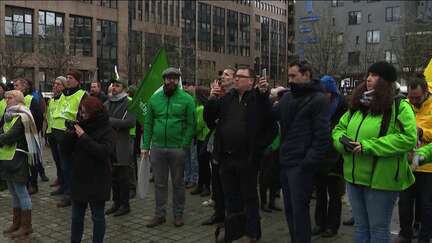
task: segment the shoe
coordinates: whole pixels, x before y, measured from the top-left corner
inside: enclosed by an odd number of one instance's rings
[[[319,226],[315,226],[312,230],[311,235],[312,233],[312,237],[313,236],[319,235],[325,231],[324,229]]]
[[[203,186],[203,189],[201,193],[200,192],[200,197],[207,197],[211,195],[211,193],[209,189],[205,186]]]
[[[410,243],[412,242],[411,239],[406,238],[400,235],[397,235],[399,236],[395,239],[394,243]]]
[[[136,190],[134,189],[130,189],[129,194],[129,198],[132,199],[136,197]]]
[[[201,225],[205,226],[212,225],[220,223],[223,223],[224,221],[224,219],[216,217],[215,215],[212,215],[209,219],[201,223]]]
[[[119,206],[114,203],[111,207],[111,208],[108,209],[105,213],[105,215],[109,215],[115,213],[119,208]]]
[[[196,183],[191,183],[193,182],[189,183],[186,183],[185,186],[186,189],[190,189],[196,186]]]
[[[270,203],[268,208],[275,211],[282,211],[282,209],[275,205],[275,202],[271,203]]]
[[[11,234],[11,238],[13,239],[20,238],[24,236],[28,236],[29,234],[33,233],[32,224],[32,217],[31,210],[22,210],[21,213],[21,220],[19,229]]]
[[[29,186],[28,191],[29,195],[32,195],[38,193],[38,187],[37,186],[33,187],[35,186]]]
[[[56,190],[51,192],[50,195],[52,196],[63,195],[64,193],[64,191],[63,190],[59,188],[59,189]]]
[[[48,186],[52,187],[56,187],[61,185],[58,179],[56,179],[53,183]]]
[[[131,212],[129,211],[131,211],[129,206],[122,206],[112,215],[115,217],[117,217],[125,215],[129,213]]]
[[[207,200],[202,203],[202,206],[210,207],[214,206],[215,202],[211,199]]]
[[[71,206],[71,200],[69,199],[62,199],[57,205],[58,208],[62,208]]]
[[[337,235],[337,231],[335,230],[328,229],[326,230],[320,235],[324,238],[329,238],[333,237]]]
[[[174,226],[177,227],[182,227],[184,224],[183,218],[181,216],[177,216],[176,218],[175,216],[174,222]]]
[[[272,210],[268,208],[265,204],[262,204],[261,207],[261,209],[263,212],[270,213],[272,212]]]
[[[192,195],[197,195],[201,194],[203,190],[202,186],[198,186],[200,185],[196,186],[190,193]]]
[[[343,221],[343,225],[348,226],[353,226],[355,222],[354,223],[354,219],[352,216],[350,219]]]
[[[159,217],[155,216],[147,225],[146,223],[146,227],[151,228],[153,228],[160,225],[164,224],[166,221],[165,217]]]
[[[10,225],[7,229],[3,231],[3,234],[9,234],[16,231],[20,228],[21,218],[21,209],[19,208],[13,208],[13,218],[12,225]]]
[[[44,174],[43,174],[40,176],[42,181],[44,182],[48,182],[49,180],[49,178]]]

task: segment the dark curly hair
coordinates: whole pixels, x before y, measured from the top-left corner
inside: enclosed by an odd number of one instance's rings
[[[355,111],[359,110],[365,113],[369,110],[372,115],[380,115],[385,113],[391,111],[391,110],[395,95],[395,91],[393,83],[383,80],[381,77],[377,82],[374,89],[373,98],[369,107],[364,106],[360,101],[361,97],[366,90],[367,92],[366,81],[364,81],[357,86],[354,90],[351,98],[350,107],[350,111]]]

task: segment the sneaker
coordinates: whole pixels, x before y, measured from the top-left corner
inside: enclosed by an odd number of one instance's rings
[[[146,224],[146,227],[151,228],[153,228],[160,225],[164,224],[166,221],[165,217],[158,217],[156,216],[150,220],[149,223]]]
[[[176,218],[175,216],[174,222],[174,226],[177,227],[181,227],[185,224],[184,223],[182,216],[177,216]]]

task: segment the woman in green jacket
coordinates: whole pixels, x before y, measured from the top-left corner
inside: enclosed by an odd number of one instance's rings
[[[415,116],[408,102],[395,98],[395,92],[394,83],[397,78],[395,67],[386,62],[377,62],[369,67],[367,80],[357,86],[353,93],[350,110],[344,114],[333,131],[333,139],[335,148],[344,156],[344,177],[347,183],[347,190],[355,222],[355,242],[386,243],[390,242],[389,226],[391,221],[393,208],[399,192],[409,187],[415,181],[407,160],[407,153],[413,149],[417,140]],[[352,141],[346,143],[347,138]]]

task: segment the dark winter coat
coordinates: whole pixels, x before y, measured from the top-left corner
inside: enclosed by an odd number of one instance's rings
[[[68,155],[72,157],[71,194],[72,200],[83,202],[98,202],[110,200],[111,180],[111,170],[110,153],[113,148],[113,132],[109,122],[109,117],[105,111],[88,120],[79,123],[85,132],[79,139],[74,132],[68,132],[63,143],[63,147]]]
[[[245,114],[247,137],[247,154],[245,154],[244,159],[248,164],[252,164],[258,166],[261,158],[268,145],[271,144],[277,133],[277,124],[272,118],[272,105],[267,94],[261,94],[256,88],[243,95],[244,96],[241,102],[246,106]],[[223,156],[223,146],[221,136],[221,128],[227,119],[228,106],[234,102],[238,102],[239,97],[238,93],[235,89],[231,89],[227,94],[220,98],[214,99],[210,99],[205,106],[204,111],[204,119],[207,125],[211,129],[216,129],[215,132],[213,152],[214,159],[220,161],[221,156]]]
[[[331,140],[329,116],[329,103],[328,99],[322,91],[319,81],[312,81],[309,85],[305,86],[301,91],[294,94],[290,92],[285,93],[279,103],[275,108],[274,112],[276,119],[280,120],[281,132],[280,163],[282,168],[289,167],[301,166],[303,170],[309,171],[313,171],[320,168],[331,145]]]

